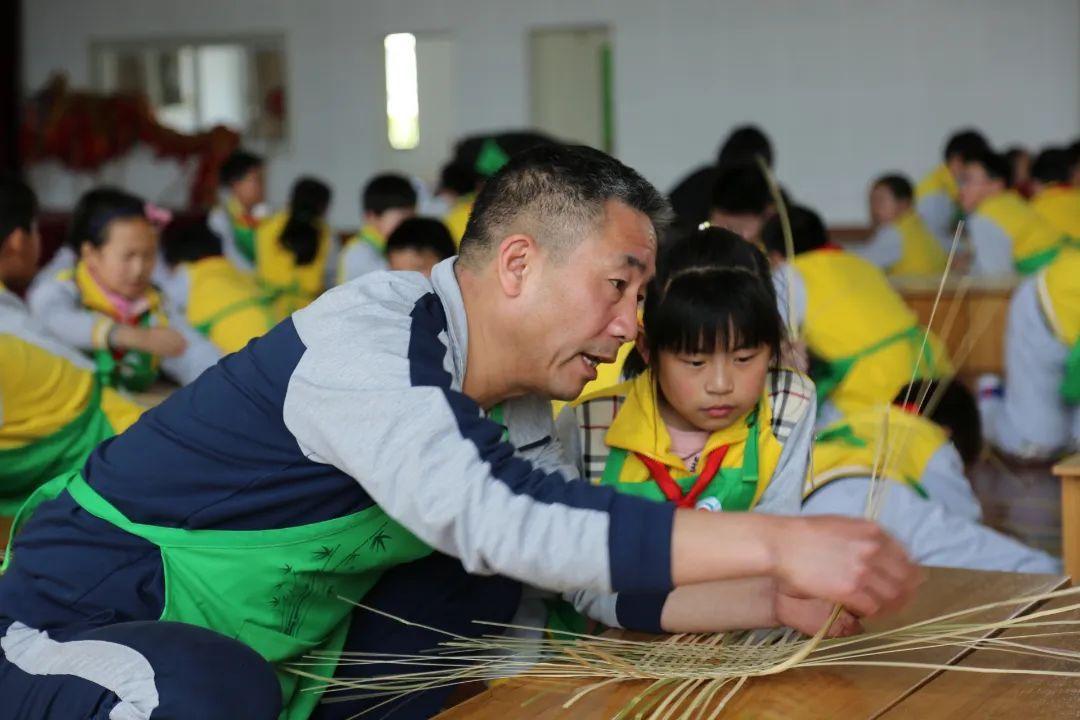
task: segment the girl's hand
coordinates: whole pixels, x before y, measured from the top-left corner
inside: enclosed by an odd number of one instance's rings
[[[877,524],[869,521],[837,516],[783,518],[783,524],[773,538],[774,575],[783,585],[799,595],[818,598],[841,604],[863,618],[897,610],[909,601],[921,581],[921,571],[908,557],[902,547]]]
[[[795,629],[809,636],[815,635],[830,618],[834,604],[824,600],[799,597],[784,590],[779,590],[774,597],[774,613],[778,623]],[[845,637],[863,632],[863,628],[857,617],[851,613],[842,609],[836,620],[827,632],[825,637]]]
[[[156,327],[146,328],[123,325],[115,325],[110,334],[110,345],[117,348],[138,350],[162,357],[175,357],[181,355],[188,345],[182,335],[174,329],[166,327]]]

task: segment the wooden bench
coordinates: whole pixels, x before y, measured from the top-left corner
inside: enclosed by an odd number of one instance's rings
[[[963,280],[958,278],[947,281],[934,321],[933,329],[944,341],[952,358],[961,361],[958,374],[971,378],[982,373],[1004,374],[1004,353],[1005,331],[1009,300],[1018,280],[1009,278],[991,279],[973,279],[960,297]],[[891,277],[891,282],[924,325],[928,324],[941,278],[913,277]],[[943,335],[946,321],[953,312],[957,313],[948,333]],[[959,353],[971,342],[966,358],[960,358]],[[960,306],[955,307],[959,297]]]
[[[1075,583],[1080,576],[1080,453],[1067,458],[1053,467],[1052,472],[1061,480],[1061,490],[1062,547],[1065,570]]]

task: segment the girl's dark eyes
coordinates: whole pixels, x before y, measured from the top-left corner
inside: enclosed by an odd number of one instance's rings
[[[608,280],[616,290],[621,293],[625,290],[628,284],[627,281],[620,279],[613,279]]]

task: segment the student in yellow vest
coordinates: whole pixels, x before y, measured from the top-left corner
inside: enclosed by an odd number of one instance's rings
[[[992,374],[979,379],[979,399],[985,436],[988,442],[1014,456],[1033,459],[1049,459],[1080,448],[1080,250],[1070,246],[1062,250],[1052,263],[1017,288],[1010,302],[1005,339],[1005,382]]]
[[[71,234],[80,250],[80,259],[75,267],[41,283],[29,300],[30,309],[39,322],[59,340],[92,356],[104,385],[138,392],[148,389],[162,371],[180,384],[188,384],[219,359],[221,354],[168,306],[159,290],[150,282],[158,257],[158,231],[147,219],[144,200],[128,193],[111,189],[97,189],[86,194],[77,207]]]
[[[940,397],[942,401],[928,416],[921,415],[913,399],[938,393],[938,382],[912,384],[898,395],[896,405],[862,410],[820,431],[814,441],[813,475],[806,484],[803,514],[864,516],[875,472],[879,478],[877,519],[897,537],[920,564],[986,570],[1039,573],[1060,573],[1061,561],[981,524],[981,507],[964,472],[978,459],[981,449],[979,414],[973,397],[960,383],[951,383]],[[888,428],[882,436],[886,412]]]
[[[255,235],[260,222],[266,217],[267,210],[264,204],[265,196],[265,171],[263,158],[247,151],[237,149],[224,161],[219,172],[220,184],[223,196],[221,204],[212,210],[207,221],[212,230],[221,237],[225,257],[239,269],[251,272],[255,269],[256,258]]]
[[[1004,156],[988,151],[965,163],[960,189],[960,203],[967,216],[966,231],[971,243],[972,256],[971,273],[980,276],[998,276],[1016,273],[1029,275],[1050,262],[1065,242],[1067,236],[1038,213],[1014,190],[1010,189],[1010,168]]]
[[[389,271],[415,271],[430,277],[432,268],[440,261],[453,257],[456,253],[456,248],[448,230],[443,222],[437,218],[423,217],[413,217],[402,222],[389,236],[386,247],[386,255]]]
[[[1048,148],[1040,152],[1032,166],[1032,185],[1034,193],[1031,202],[1031,208],[1062,233],[1068,236],[1073,243],[1080,243],[1080,187],[1070,184],[1070,167],[1068,150],[1061,148]]]
[[[899,389],[914,377],[941,377],[951,370],[943,344],[931,332],[925,346],[923,341],[927,333],[879,268],[858,256],[831,244],[821,218],[809,208],[798,206],[789,209],[795,256],[791,264],[785,261],[785,244],[778,217],[770,220],[763,230],[763,240],[770,257],[791,284],[790,297],[780,296],[781,305],[793,301],[794,325],[812,358],[811,373],[817,387],[820,421],[831,422],[836,411],[847,414],[865,405],[880,406],[891,401]]]
[[[359,232],[345,242],[338,259],[338,284],[342,284],[373,271],[387,269],[385,253],[387,238],[402,221],[416,215],[417,193],[410,181],[405,176],[387,173],[376,176],[365,185],[361,196],[363,224]]]
[[[304,307],[321,294],[325,288],[327,267],[332,248],[331,231],[325,220],[332,196],[330,187],[316,178],[302,176],[292,187],[288,209],[275,214],[260,226],[256,234],[257,259],[255,277],[271,299],[275,317],[281,319]]]
[[[658,262],[657,273],[646,294],[638,360],[647,359],[648,367],[630,381],[588,396],[565,409],[556,424],[566,454],[584,479],[658,502],[716,512],[755,511],[778,514],[797,514],[809,463],[814,420],[814,392],[810,379],[778,366],[783,326],[779,316],[768,261],[762,252],[733,232],[712,227],[670,244]],[[824,606],[785,597],[768,583],[742,584],[730,595],[718,586],[707,609],[694,603],[698,591],[679,590],[664,598],[609,595],[581,591],[569,595],[577,609],[605,625],[679,632],[709,627],[716,630],[792,623],[808,632],[822,625]],[[744,602],[744,592],[761,597],[758,603]]]
[[[36,323],[19,297],[7,288],[25,286],[33,276],[40,256],[40,243],[35,222],[36,200],[31,190],[21,181],[0,180],[0,516],[13,516],[24,499],[42,483],[63,472],[78,468],[98,442],[128,428],[143,410],[110,388],[102,388],[95,375],[93,364],[83,356],[53,339]]]
[[[886,174],[875,180],[869,194],[869,207],[874,233],[864,245],[852,247],[852,251],[873,263],[890,275],[928,275],[939,276],[945,269],[947,254],[933,234],[914,210],[912,185],[907,178],[898,174]]]
[[[172,226],[164,233],[164,255],[175,276],[171,300],[192,327],[205,336],[225,355],[239,350],[251,340],[264,334],[276,323],[266,295],[253,276],[238,269],[223,256],[220,238],[203,222]]]
[[[459,245],[464,234],[479,185],[479,178],[474,169],[464,162],[452,161],[444,166],[440,174],[440,181],[436,196],[446,204],[444,220],[450,232],[455,246]]]
[[[916,210],[927,226],[946,250],[950,249],[955,228],[962,214],[959,204],[958,185],[964,164],[989,149],[989,144],[981,133],[973,129],[966,129],[955,132],[947,141],[944,152],[944,162],[936,167],[921,180],[916,189]]]

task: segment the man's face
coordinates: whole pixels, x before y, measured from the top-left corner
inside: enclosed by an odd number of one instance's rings
[[[885,184],[877,184],[871,190],[869,197],[869,206],[872,224],[876,227],[894,222],[909,208],[909,203],[899,201]]]
[[[1004,184],[999,180],[991,178],[984,167],[978,163],[966,163],[961,174],[959,184],[959,202],[965,213],[973,213],[985,199],[1004,190]]]
[[[526,351],[533,364],[532,370],[534,390],[556,399],[571,400],[577,397],[588,382],[596,378],[596,364],[614,361],[620,345],[634,339],[637,332],[637,309],[648,281],[654,272],[657,241],[651,222],[645,214],[617,201],[607,201],[605,216],[564,258],[554,259],[547,252],[534,264],[532,281],[523,287],[522,337],[532,344]]]
[[[739,235],[749,242],[760,244],[760,236],[764,225],[768,218],[767,214],[760,215],[751,213],[728,213],[714,208],[710,213],[710,224],[715,227],[720,227],[731,231]]]

